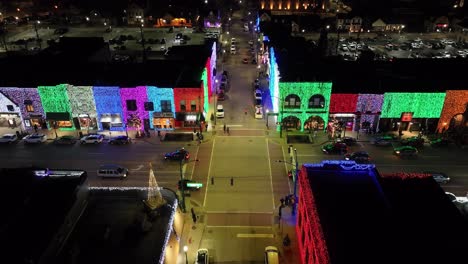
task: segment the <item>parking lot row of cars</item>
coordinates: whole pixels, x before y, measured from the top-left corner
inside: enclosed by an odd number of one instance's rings
[[[0,139],[0,143],[7,144],[15,144],[21,142],[25,144],[38,144],[45,143],[48,139],[45,134],[37,133],[33,133],[35,134],[27,135],[22,138],[15,134],[4,134]],[[53,143],[59,145],[73,145],[78,142],[81,144],[99,144],[103,142],[105,137],[100,134],[91,134],[78,139],[72,136],[64,136],[58,137],[52,141]],[[112,145],[120,145],[127,144],[131,143],[131,139],[126,136],[118,136],[110,139],[108,143]]]

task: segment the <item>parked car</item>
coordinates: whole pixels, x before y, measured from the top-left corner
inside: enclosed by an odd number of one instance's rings
[[[3,143],[10,144],[14,143],[18,141],[18,138],[16,134],[4,134],[0,139],[0,143]]]
[[[242,63],[244,64],[248,64],[248,58],[243,58]]]
[[[34,134],[30,135],[27,135],[27,136],[23,138],[24,142],[24,143],[29,144],[34,144],[46,142],[47,138],[47,136],[43,134]]]
[[[254,93],[254,95],[255,99],[262,99],[262,91],[260,89],[256,89]]]
[[[63,136],[58,138],[57,137],[54,141],[54,144],[61,145],[71,145],[75,144],[77,140],[72,136]]]
[[[217,95],[217,100],[220,101],[224,101],[225,99],[225,92],[222,90],[220,90]]]
[[[178,150],[173,152],[165,153],[164,158],[166,160],[175,160],[179,161],[184,160],[188,160],[190,157],[190,155],[188,151],[182,148],[183,149]]]
[[[85,136],[84,137],[80,139],[80,144],[98,144],[102,142],[104,138],[104,136],[99,134],[95,134],[91,135]]]
[[[375,145],[380,146],[391,146],[394,139],[393,138],[393,137],[388,136],[385,136],[381,137],[375,138],[374,143]]]
[[[450,179],[445,173],[439,172],[427,171],[425,171],[422,173],[430,175],[437,183],[447,184],[450,180]]]
[[[184,187],[184,191],[198,191],[201,187],[203,185],[192,180],[186,179],[184,179],[183,182],[185,183]],[[180,191],[182,188],[182,180],[179,180],[177,186]]]
[[[118,136],[116,137],[115,137],[111,139],[110,138],[109,144],[113,144],[118,145],[128,144],[131,143],[131,139],[127,136]]]
[[[209,258],[208,249],[204,248],[200,248],[202,249],[198,249],[197,253],[196,262],[194,263],[199,264],[208,264],[209,262]]]
[[[447,139],[437,138],[439,139],[432,140],[430,143],[431,146],[434,147],[445,147],[449,145],[450,141]]]
[[[221,104],[217,105],[216,117],[219,118],[224,118],[224,110],[223,105],[219,105]]]
[[[345,157],[346,160],[353,160],[357,162],[355,163],[368,163],[371,159],[369,155],[366,151],[357,151],[359,152],[354,152],[350,154],[346,154]]]
[[[337,142],[342,142],[349,146],[354,145],[357,143],[357,139],[352,137],[343,137],[338,139],[337,138]]]
[[[417,148],[419,147],[423,147],[424,145],[424,139],[416,136],[401,140],[401,144],[407,146],[412,146]]]
[[[415,147],[409,146],[401,146],[403,147],[398,147],[394,149],[394,154],[401,157],[410,156],[417,156],[418,152],[418,151]]]
[[[325,145],[322,147],[322,151],[326,154],[343,154],[347,153],[348,149],[347,145],[345,143],[339,142],[335,142],[337,143],[333,143]]]

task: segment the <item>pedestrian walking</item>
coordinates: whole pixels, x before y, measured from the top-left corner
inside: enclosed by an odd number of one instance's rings
[[[230,131],[228,126],[226,129],[227,134],[230,135]]]
[[[37,124],[34,124],[34,129],[36,134],[38,132],[38,128]]]
[[[224,124],[223,127],[224,133],[226,133],[226,124]]]
[[[208,131],[208,123],[206,123],[205,126],[205,131]]]

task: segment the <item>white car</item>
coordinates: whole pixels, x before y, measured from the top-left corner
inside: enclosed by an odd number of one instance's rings
[[[217,105],[216,117],[219,118],[224,118],[224,110],[223,105]]]
[[[254,93],[255,100],[256,99],[262,99],[262,94],[261,90],[257,89],[256,89]]]
[[[256,105],[255,108],[255,119],[263,119],[263,107],[260,105]]]
[[[24,142],[24,143],[29,144],[41,143],[46,142],[47,138],[47,136],[43,134],[34,134],[30,135],[27,135],[27,136],[23,138]]]
[[[6,143],[10,144],[16,142],[18,140],[18,136],[17,138],[16,134],[4,134],[0,139],[0,143]]]
[[[235,46],[231,46],[230,51],[231,54],[236,54],[236,47]]]
[[[80,139],[80,144],[98,144],[102,142],[104,138],[104,136],[99,134],[94,134],[96,135],[89,135],[84,137]]]
[[[236,44],[236,38],[231,38],[231,44]]]
[[[249,45],[253,45],[254,43],[254,41],[253,40],[249,40],[248,43]]]

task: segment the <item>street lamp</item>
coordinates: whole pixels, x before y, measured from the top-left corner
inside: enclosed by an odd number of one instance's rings
[[[186,213],[185,195],[185,185],[183,172],[182,167],[183,167],[182,164],[185,159],[185,155],[184,153],[184,157],[181,158],[179,163],[180,167],[180,175],[181,187],[182,205],[182,209],[183,213]],[[200,161],[197,159],[195,160],[188,161],[184,164],[192,163],[190,162],[195,162]],[[185,152],[186,152],[183,148],[182,150]]]
[[[293,180],[294,186],[294,193],[293,191],[294,199],[294,203],[292,206],[292,215],[294,215],[296,214],[297,196],[297,188],[298,172],[299,172],[298,168],[297,149],[295,148],[293,149],[294,153],[294,158],[295,162],[294,164],[283,160],[277,160],[276,162],[288,164],[293,166],[294,168]]]
[[[188,264],[188,259],[187,255],[188,247],[186,244],[183,248],[183,250],[185,254],[185,256],[186,264]]]
[[[146,54],[145,41],[143,31],[144,24],[144,20],[142,19],[139,21],[141,22],[140,27],[141,42],[143,55],[143,62],[147,61],[146,60]]]
[[[34,29],[36,34],[36,42],[39,43],[39,47],[41,48],[41,43],[40,38],[38,32],[37,25],[41,23],[39,20],[37,21],[35,21],[37,22],[32,25],[34,25]]]

